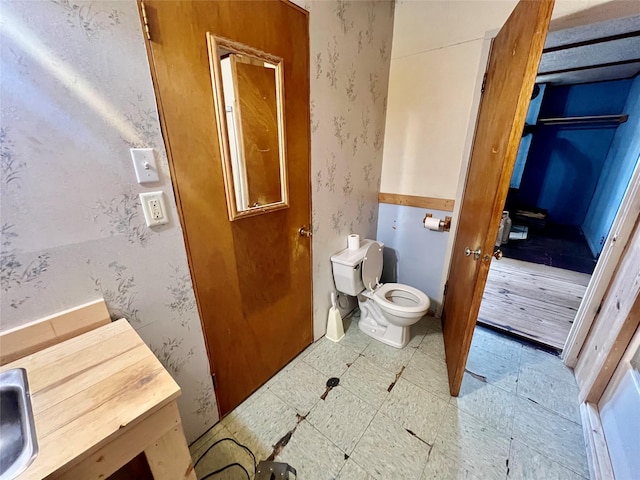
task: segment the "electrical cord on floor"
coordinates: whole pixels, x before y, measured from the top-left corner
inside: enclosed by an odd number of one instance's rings
[[[246,446],[240,443],[236,440],[230,437],[226,437],[216,441],[206,449],[204,453],[201,454],[194,464],[194,469],[198,464],[206,455],[210,451],[217,445],[222,442],[226,441],[230,441],[234,443],[238,446],[242,448],[250,454],[252,458],[254,466],[254,476],[257,469],[257,461],[255,456],[251,450]],[[209,473],[204,476],[199,480],[204,480],[212,477],[224,471],[233,467],[237,467],[243,470],[246,475],[248,480],[250,480],[251,476],[244,466],[237,462],[235,462],[219,469]]]

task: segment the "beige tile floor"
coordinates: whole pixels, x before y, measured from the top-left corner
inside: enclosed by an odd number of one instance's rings
[[[467,368],[459,398],[449,397],[441,328],[437,319],[425,318],[414,327],[411,343],[401,351],[373,340],[358,330],[355,318],[346,322],[346,336],[338,345],[323,338],[311,346],[259,390],[192,445],[191,451],[195,461],[218,439],[230,437],[249,447],[259,460],[269,456],[280,439],[293,432],[275,459],[294,466],[301,480],[332,479],[354,480],[363,479],[552,479],[565,480],[589,478],[578,408],[578,390],[572,372],[563,365],[559,358],[480,327],[476,329]],[[253,461],[248,453],[228,440],[212,448],[195,467],[199,478],[227,464],[238,462],[253,474]],[[247,476],[235,467],[214,477],[220,479],[241,479]],[[328,377],[339,377],[340,383],[322,398]]]

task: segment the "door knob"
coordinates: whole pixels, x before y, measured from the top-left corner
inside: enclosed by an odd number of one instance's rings
[[[304,227],[300,227],[298,231],[299,235],[303,237],[311,237],[312,235],[312,230],[309,228]]]
[[[465,256],[471,256],[473,253],[474,259],[475,260],[476,260],[480,257],[481,253],[482,253],[480,248],[475,249],[477,250],[472,250],[468,247],[466,247],[464,252],[465,254]]]

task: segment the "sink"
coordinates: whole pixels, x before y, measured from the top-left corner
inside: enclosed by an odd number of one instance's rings
[[[16,368],[0,373],[0,480],[9,480],[13,479],[27,468],[37,455],[38,451],[34,422],[28,386],[26,370],[21,368]]]

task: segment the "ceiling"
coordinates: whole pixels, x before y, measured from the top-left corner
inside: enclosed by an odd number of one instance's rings
[[[536,80],[537,83],[550,83],[558,85],[584,83],[631,78],[640,73],[640,15],[630,16],[552,32],[548,33]]]

